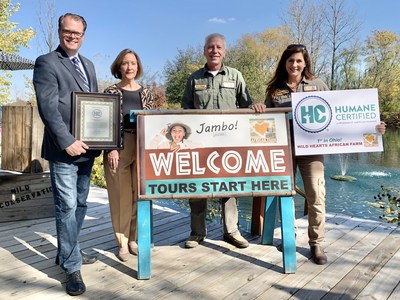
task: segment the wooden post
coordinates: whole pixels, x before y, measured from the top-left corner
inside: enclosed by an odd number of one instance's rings
[[[264,214],[265,202],[265,197],[253,197],[252,211],[251,228],[251,234],[254,235],[261,235],[263,231]]]

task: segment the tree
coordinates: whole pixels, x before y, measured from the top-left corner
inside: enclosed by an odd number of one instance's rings
[[[263,103],[265,100],[265,92],[267,83],[275,69],[277,61],[280,57],[282,51],[287,45],[289,38],[287,30],[283,27],[278,27],[280,28],[267,30],[262,33],[253,35],[249,34],[244,35],[237,43],[230,48],[227,55],[226,64],[241,71],[245,80],[250,93],[254,101]]]
[[[155,82],[151,82],[153,83],[148,83],[147,86],[150,90],[153,96],[155,103],[155,107],[156,109],[160,109],[164,107],[167,103],[167,100],[165,91],[165,87],[164,85],[160,85]]]
[[[361,60],[360,61],[361,53],[361,45],[355,44],[350,47],[343,50],[338,63],[341,67],[338,74],[338,79],[336,83],[338,89],[344,90],[345,89],[358,89],[362,87],[363,83],[363,76]]]
[[[12,22],[10,20],[11,15],[18,11],[20,7],[20,4],[12,5],[11,0],[0,0],[0,49],[7,53],[15,53],[19,51],[20,47],[29,47],[28,42],[34,37],[35,33],[32,28],[22,29],[17,29],[18,23]],[[9,88],[12,84],[7,80],[12,76],[10,72],[6,71],[2,71],[2,76],[0,76],[0,105],[11,102]]]
[[[166,65],[164,68],[164,75],[166,79],[166,95],[168,104],[177,104],[181,103],[181,99],[185,88],[186,83],[190,75],[195,71],[204,65],[204,61],[203,52],[202,48],[199,46],[196,48],[191,47],[186,50],[178,50],[178,53],[176,57],[173,61],[167,61]]]
[[[261,57],[257,50],[257,45],[253,36],[245,35],[240,43],[230,49],[227,56],[226,64],[239,70],[243,76],[250,94],[255,102],[264,102],[265,95],[266,75],[263,69],[263,62]]]
[[[319,77],[323,77],[323,74],[326,69],[327,59],[324,51],[324,47],[326,40],[326,30],[324,16],[325,7],[320,3],[315,3],[314,1],[302,0],[298,0],[289,2],[289,8],[287,12],[287,16],[283,19],[283,23],[289,30],[292,41],[287,44],[292,43],[304,44],[307,48],[310,55],[312,71]]]
[[[389,31],[374,31],[372,35],[367,38],[366,45],[364,49],[365,61],[367,63],[365,83],[365,87],[375,87],[379,89],[380,105],[381,111],[391,111],[400,112],[400,104],[398,100],[400,93],[400,79],[398,75],[400,71],[400,36],[397,35]]]
[[[38,34],[38,47],[39,53],[44,54],[48,53],[56,49],[58,42],[58,34],[57,30],[58,26],[58,21],[56,16],[55,1],[53,0],[40,0],[39,9],[37,13],[38,21],[38,25],[36,31]],[[24,82],[26,90],[24,97],[28,101],[32,103],[36,103],[36,96],[32,80],[32,78],[24,75]]]
[[[38,17],[38,33],[41,40],[43,40],[43,43],[39,42],[39,47],[42,54],[48,53],[56,49],[58,42],[58,31],[57,33],[58,22],[56,14],[55,4],[55,0],[40,0],[39,6]]]
[[[286,17],[283,23],[289,28],[296,43],[302,43],[306,46],[311,57],[313,70],[315,74],[325,80],[333,91],[338,88],[339,74],[342,75],[346,70],[346,65],[342,64],[350,59],[348,50],[355,44],[356,38],[359,32],[360,24],[357,20],[357,15],[354,9],[349,9],[346,5],[346,0],[328,0],[324,1],[302,0],[292,0],[289,5],[289,9]],[[342,55],[347,56],[342,58]],[[358,61],[353,59],[352,61]]]
[[[342,54],[345,53],[345,49],[348,44],[354,42],[359,32],[360,26],[360,22],[357,21],[355,9],[349,9],[346,5],[346,0],[326,0],[326,8],[324,11],[324,16],[327,23],[327,33],[329,46],[331,55],[330,68],[331,70],[329,84],[331,89],[333,90],[337,89],[338,74],[341,66],[338,63]]]

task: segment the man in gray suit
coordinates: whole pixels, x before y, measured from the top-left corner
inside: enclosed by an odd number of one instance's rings
[[[87,24],[83,17],[68,13],[59,18],[58,31],[60,44],[56,50],[37,58],[34,69],[33,82],[35,88],[39,112],[45,128],[42,150],[42,157],[49,161],[51,180],[54,198],[58,249],[57,250],[56,262],[66,273],[66,289],[67,293],[74,296],[84,293],[86,289],[80,273],[81,265],[95,262],[97,258],[89,255],[80,250],[78,238],[87,209],[86,201],[90,185],[90,176],[95,156],[99,156],[100,152],[91,150],[84,142],[75,139],[71,132],[71,114],[72,92],[98,92],[98,86],[93,63],[78,53],[83,41]]]

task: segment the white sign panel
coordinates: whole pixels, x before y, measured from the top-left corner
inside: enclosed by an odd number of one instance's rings
[[[192,195],[201,195],[205,197],[241,195],[290,193],[293,189],[292,172],[292,159],[285,113],[273,113],[269,114],[228,114],[224,115],[210,114],[180,114],[138,115],[139,141],[139,197],[145,196],[169,198],[182,197],[186,198]]]
[[[371,152],[383,151],[382,135],[376,129],[376,125],[380,124],[380,119],[378,95],[377,89],[362,89],[358,90],[347,90],[331,91],[292,93],[293,120],[295,152],[296,156],[303,155],[329,154],[348,153]]]

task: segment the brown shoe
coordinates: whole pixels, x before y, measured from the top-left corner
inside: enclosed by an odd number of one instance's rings
[[[193,236],[195,235],[191,236],[185,242],[185,248],[193,248],[197,247],[200,243],[204,241],[204,237],[202,236]]]
[[[122,248],[120,248],[118,254],[116,255],[117,257],[120,261],[125,262],[129,260],[129,254],[130,256],[129,252],[126,252],[126,249],[122,250]]]
[[[138,246],[136,242],[130,242],[128,243],[129,253],[136,256],[138,255]]]
[[[224,234],[224,241],[225,241],[239,248],[247,248],[249,245],[248,241],[239,233],[233,235],[231,234]]]
[[[323,265],[327,263],[327,257],[322,248],[320,245],[315,245],[310,248],[313,259],[314,262],[319,265]]]

